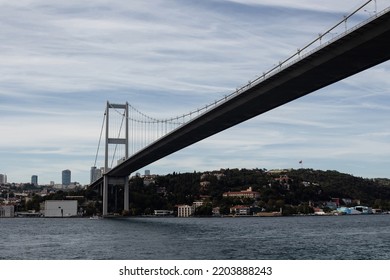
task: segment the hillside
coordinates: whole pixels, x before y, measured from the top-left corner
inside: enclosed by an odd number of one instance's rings
[[[153,176],[149,178],[132,178],[130,186],[131,190],[130,201],[131,214],[137,215],[145,213],[149,214],[156,209],[174,209],[176,205],[183,204],[191,205],[194,201],[202,199],[212,207],[220,207],[223,212],[227,212],[231,206],[241,204],[250,205],[269,211],[275,211],[282,207],[285,213],[290,213],[310,211],[311,206],[324,206],[328,202],[337,201],[341,204],[354,205],[359,204],[390,211],[390,179],[367,179],[346,174],[335,171],[325,171],[309,169],[272,170],[258,169],[222,169],[217,171],[185,173],[175,173],[164,176]],[[223,197],[223,192],[244,190],[250,187],[261,195],[256,199],[236,199]]]

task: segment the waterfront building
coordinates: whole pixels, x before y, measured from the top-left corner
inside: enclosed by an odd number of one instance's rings
[[[71,171],[67,169],[68,170],[63,170],[62,173],[62,185],[68,186],[69,184],[70,186],[71,180]]]
[[[0,206],[0,218],[10,218],[14,217],[14,205],[8,205],[4,206]]]
[[[173,215],[173,211],[169,210],[154,210],[154,215],[157,216],[164,216]]]
[[[31,180],[31,184],[35,186],[38,186],[38,176],[36,175],[32,175]]]
[[[250,206],[238,205],[237,205],[230,208],[230,214],[241,216],[246,216],[250,215]]]
[[[78,201],[76,200],[46,200],[41,206],[41,210],[43,213],[45,217],[68,217],[77,216]]]
[[[220,216],[221,215],[220,212],[220,207],[216,207],[212,208],[212,215],[215,216]]]
[[[192,205],[193,209],[194,213],[196,209],[197,208],[203,205],[203,201],[194,201]]]
[[[362,213],[363,214],[373,214],[373,211],[371,207],[363,206],[357,205],[359,206],[352,207],[356,210]]]
[[[178,208],[178,217],[187,217],[192,216],[193,212],[193,207],[188,205],[179,205]]]

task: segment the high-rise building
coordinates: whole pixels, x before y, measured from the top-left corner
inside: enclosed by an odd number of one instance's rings
[[[0,174],[0,184],[6,184],[7,182],[7,175],[3,174]]]
[[[35,186],[38,186],[38,176],[36,175],[32,175],[31,180],[31,184]]]
[[[92,166],[90,172],[90,183],[93,183],[95,180],[95,174],[97,169],[96,166]]]
[[[71,171],[67,169],[68,170],[63,170],[62,173],[62,185],[63,185],[67,186],[71,184]]]
[[[91,166],[90,177],[90,183],[92,183],[99,179],[102,175],[102,170],[97,168],[94,165],[92,168]]]

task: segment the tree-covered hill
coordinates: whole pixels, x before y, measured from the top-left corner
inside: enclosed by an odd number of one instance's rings
[[[251,205],[269,211],[275,211],[282,207],[287,210],[292,207],[321,206],[339,197],[341,204],[347,201],[385,210],[390,210],[390,179],[367,179],[346,174],[335,171],[325,171],[309,169],[272,170],[258,169],[222,169],[217,171],[185,173],[175,173],[164,176],[155,176],[151,183],[145,184],[145,178],[133,178],[130,185],[131,189],[130,195],[132,214],[152,213],[154,209],[168,209],[173,210],[176,205],[183,204],[190,204],[196,200],[204,200],[213,207],[220,207],[226,212],[231,206],[241,204]],[[250,187],[261,194],[257,200],[224,198],[223,192],[244,190]]]

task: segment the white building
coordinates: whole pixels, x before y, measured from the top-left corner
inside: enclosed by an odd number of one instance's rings
[[[5,217],[9,218],[14,217],[14,207],[13,205],[10,205],[6,206],[0,206],[0,218]]]
[[[193,212],[193,207],[188,205],[179,205],[178,208],[178,217],[187,217],[192,216]]]
[[[46,200],[44,204],[44,208],[43,212],[45,217],[68,217],[77,216],[77,212],[78,204],[77,200]]]
[[[192,205],[192,213],[195,213],[197,208],[203,206],[203,201],[194,201]]]
[[[203,201],[194,201],[192,205],[194,210],[199,207],[202,206],[203,206]]]
[[[157,216],[165,216],[172,215],[173,213],[173,211],[169,210],[154,210],[154,215]]]
[[[241,216],[246,216],[250,215],[250,207],[248,206],[242,205],[238,205],[230,208],[230,214]]]

